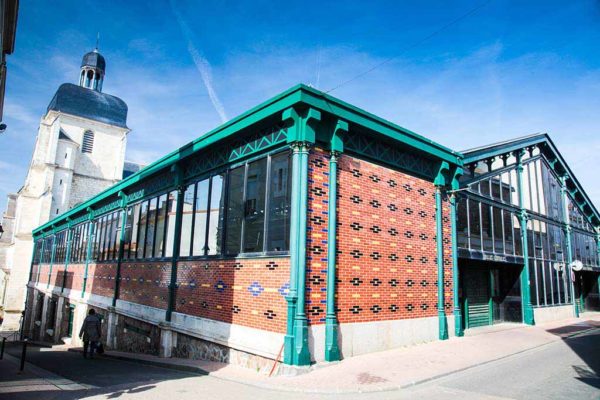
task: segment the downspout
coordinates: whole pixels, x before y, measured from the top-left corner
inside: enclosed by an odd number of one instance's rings
[[[462,323],[462,314],[460,304],[459,295],[460,279],[458,263],[457,224],[458,224],[457,207],[457,197],[456,192],[459,188],[459,178],[463,172],[462,168],[456,168],[451,184],[450,205],[451,231],[452,261],[453,289],[453,309],[454,318],[455,336],[462,337],[464,334]]]
[[[66,284],[68,268],[70,260],[71,253],[72,239],[73,234],[71,222],[69,218],[67,218],[68,223],[67,228],[67,242],[65,260],[65,267],[63,275],[63,280],[61,289],[61,293],[63,293]]]
[[[177,267],[180,251],[181,234],[182,226],[182,221],[184,201],[184,196],[186,188],[183,184],[183,172],[181,168],[177,163],[171,169],[172,173],[177,174],[175,179],[177,190],[177,197],[173,245],[171,265],[171,274],[170,278],[168,304],[165,319],[166,321],[170,322],[172,318],[172,314],[175,308],[177,285]]]
[[[121,199],[121,205],[120,203],[121,213],[121,226],[119,246],[117,260],[115,279],[114,295],[112,302],[112,307],[116,307],[117,300],[119,299],[120,293],[121,271],[122,262],[124,251],[125,226],[127,215],[127,195],[123,191],[119,191],[118,195]]]
[[[446,179],[445,175],[449,170],[449,164],[446,162],[442,162],[438,173],[434,181],[435,189],[436,228],[436,240],[437,250],[436,255],[438,279],[437,309],[439,326],[438,333],[440,340],[448,340],[448,331],[447,320],[444,307],[445,303],[444,286],[444,260],[443,237],[443,219],[442,196],[442,190],[446,183]]]
[[[535,325],[534,315],[531,300],[530,269],[528,252],[527,229],[527,222],[528,216],[524,206],[523,177],[523,169],[522,158],[525,153],[524,148],[514,153],[517,160],[516,169],[517,175],[518,205],[520,210],[519,217],[524,263],[520,278],[522,303],[523,323],[530,325]]]
[[[92,256],[92,247],[94,242],[95,236],[95,225],[93,221],[93,211],[89,206],[87,210],[88,212],[88,219],[89,225],[88,230],[86,256],[84,274],[82,288],[81,298],[84,297],[87,285],[89,263]]]
[[[328,206],[327,275],[327,284],[325,345],[325,361],[339,361],[341,358],[338,340],[338,326],[335,309],[336,277],[336,259],[337,245],[336,241],[337,229],[337,164],[338,156],[343,152],[343,142],[341,138],[341,134],[348,131],[348,125],[346,121],[338,120],[332,136],[330,147],[331,154],[329,162],[329,185]]]

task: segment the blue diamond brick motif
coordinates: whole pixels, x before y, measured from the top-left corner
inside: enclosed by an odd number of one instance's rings
[[[221,280],[220,280],[216,283],[215,288],[218,292],[223,292],[227,287],[227,285]]]
[[[264,289],[259,283],[255,281],[248,287],[248,289],[253,296],[259,296],[264,290]]]
[[[281,286],[278,290],[278,291],[281,295],[285,297],[286,296],[289,294],[290,287],[289,283],[285,283],[285,284]]]

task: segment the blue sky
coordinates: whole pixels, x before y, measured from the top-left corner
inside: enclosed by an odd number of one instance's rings
[[[15,53],[8,58],[8,79],[4,121],[9,127],[0,138],[0,208],[4,209],[6,193],[16,191],[23,183],[35,141],[39,121],[58,86],[64,82],[76,83],[82,55],[94,47],[96,32],[100,31],[100,50],[108,62],[103,91],[123,98],[129,107],[127,159],[147,163],[280,92],[302,81],[325,91],[391,57],[399,57],[363,77],[333,91],[333,95],[452,148],[459,150],[536,132],[549,132],[595,204],[600,207],[600,187],[596,181],[600,160],[600,1],[492,1],[473,15],[417,47],[404,52],[406,48],[481,3],[469,1],[337,1],[155,1],[51,1],[21,0]]]

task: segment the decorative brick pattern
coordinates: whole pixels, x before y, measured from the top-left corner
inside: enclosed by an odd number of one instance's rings
[[[341,323],[374,321],[435,316],[437,303],[437,275],[435,229],[435,186],[430,182],[343,154],[339,161],[338,190],[338,221],[337,300],[338,318]],[[452,297],[450,239],[445,245],[445,302],[450,313]],[[444,236],[450,238],[449,203],[444,201]],[[356,202],[358,196],[362,201]]]
[[[316,148],[311,150],[309,157],[308,182],[307,238],[306,291],[306,307],[305,311],[310,324],[319,324],[325,322],[326,304],[327,256],[328,214],[329,184],[329,155],[320,149]],[[365,206],[359,192],[348,199],[351,204]]]
[[[90,263],[88,266],[88,282],[86,288],[86,292],[90,292],[97,295],[104,296],[112,298],[114,295],[116,268],[116,263],[94,264]]]
[[[168,300],[169,292],[168,288],[171,275],[171,262],[140,262],[138,263],[122,263],[121,267],[120,286],[119,298],[123,300],[166,310],[168,306]]]
[[[277,258],[243,259],[182,261],[178,264],[176,312],[276,332],[285,332],[287,317],[287,304],[285,298],[289,291],[289,257]]]

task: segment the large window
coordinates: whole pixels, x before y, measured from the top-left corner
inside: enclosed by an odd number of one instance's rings
[[[95,226],[93,258],[98,261],[112,261],[117,260],[120,245],[121,217],[121,211],[115,211],[99,217],[95,220],[96,226]]]
[[[227,239],[226,244],[227,254],[269,252],[289,251],[289,245],[290,169],[290,161],[288,153],[279,154],[247,163],[230,171],[226,223],[225,230]]]
[[[126,213],[126,226],[124,234],[123,253],[123,258],[128,260],[141,259],[151,259],[169,257],[172,246],[173,240],[172,236],[176,203],[176,192],[170,192],[154,197],[128,207]]]

